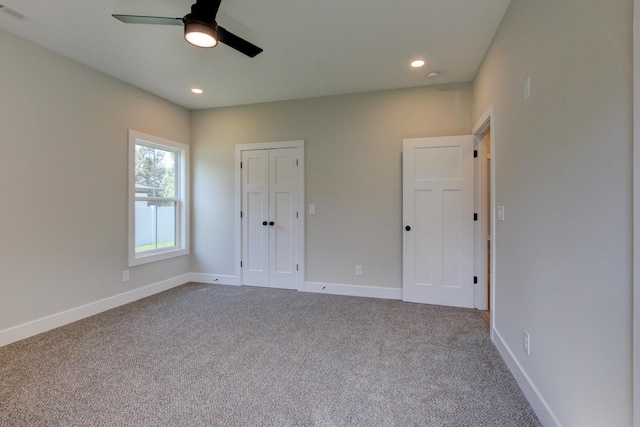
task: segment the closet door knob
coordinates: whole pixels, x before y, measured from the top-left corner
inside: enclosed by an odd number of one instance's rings
[[[269,224],[270,226],[274,226],[275,224],[275,222],[274,221],[270,221]]]
[[[268,225],[267,221],[263,221],[262,224],[263,226],[267,226]]]
[[[405,228],[406,231],[410,231],[411,229],[411,227],[407,225]]]

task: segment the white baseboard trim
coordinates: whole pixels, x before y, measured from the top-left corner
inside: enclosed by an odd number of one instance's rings
[[[39,319],[0,331],[0,347],[22,340],[103,312],[135,301],[170,289],[181,285],[191,281],[191,274],[188,273],[165,280],[120,294],[77,307]]]
[[[509,347],[505,342],[499,332],[494,327],[493,331],[494,343],[505,362],[540,420],[545,427],[562,427],[559,421],[540,392],[526,373],[518,361]]]
[[[381,287],[353,285],[339,284],[321,282],[305,282],[303,291],[306,292],[330,294],[339,295],[365,297],[386,299],[401,300],[402,298],[402,289],[397,288]]]
[[[235,286],[241,286],[236,276],[228,275],[209,274],[199,273],[191,273],[191,281],[193,282],[209,284],[215,284]]]

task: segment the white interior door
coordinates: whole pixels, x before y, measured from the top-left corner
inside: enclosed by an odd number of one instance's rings
[[[269,259],[269,286],[288,289],[297,289],[296,270],[296,240],[295,235],[297,216],[297,169],[296,165],[297,157],[295,148],[269,150]]]
[[[242,153],[241,183],[242,187],[241,211],[242,215],[242,285],[297,289],[297,228],[298,214],[297,209],[298,185],[297,148],[292,148],[245,150]]]
[[[474,183],[473,136],[404,139],[403,148],[403,216],[405,229],[403,240],[403,301],[472,308],[474,304],[473,261],[474,251]]]
[[[242,189],[242,284],[265,287],[269,287],[269,230],[268,226],[269,216],[269,150],[264,150],[242,151],[242,167],[241,171]]]

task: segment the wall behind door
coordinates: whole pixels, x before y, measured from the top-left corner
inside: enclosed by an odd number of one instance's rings
[[[306,204],[316,204],[318,214],[306,216],[306,281],[394,288],[401,288],[401,155],[403,138],[429,136],[469,134],[471,126],[471,84],[457,84],[337,96],[196,111],[192,113],[192,166],[193,176],[192,271],[207,274],[233,275],[235,270],[234,211],[234,144],[304,139],[306,155]],[[364,266],[364,276],[355,276],[355,265]]]

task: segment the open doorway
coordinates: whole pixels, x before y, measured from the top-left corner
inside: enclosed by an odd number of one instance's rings
[[[495,116],[495,108],[493,105],[481,118],[473,129],[473,134],[475,138],[475,149],[477,154],[475,166],[476,179],[475,198],[475,210],[477,217],[475,224],[475,273],[477,278],[476,297],[475,306],[482,311],[489,329],[493,335],[492,325],[495,314],[494,298],[495,292],[495,266],[494,217],[493,213],[495,177],[494,165],[495,151],[495,132],[494,128]]]

